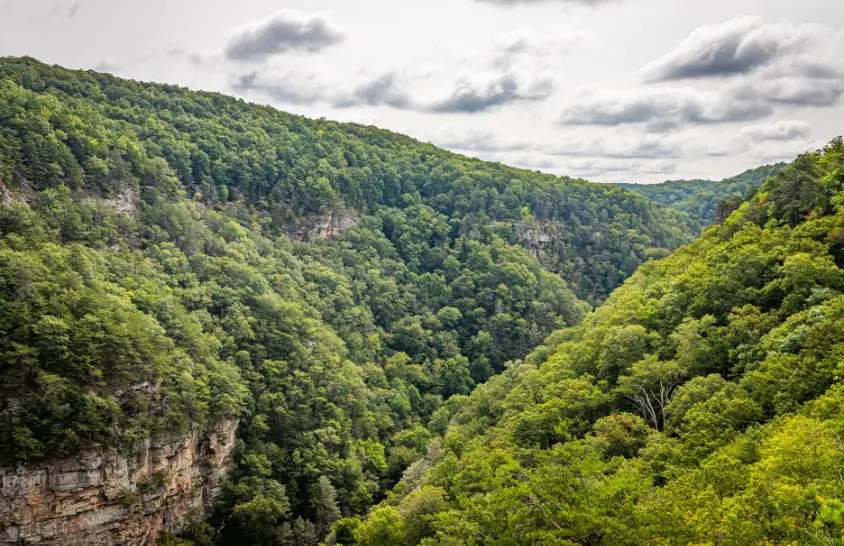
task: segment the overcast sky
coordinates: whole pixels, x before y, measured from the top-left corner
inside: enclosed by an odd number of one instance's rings
[[[173,83],[196,89],[219,91],[309,116],[367,123],[394,130],[465,154],[523,167],[599,181],[654,182],[679,178],[723,178],[761,164],[787,160],[844,132],[844,0],[455,0],[0,0],[0,55],[29,56],[72,68],[98,69],[133,79]]]

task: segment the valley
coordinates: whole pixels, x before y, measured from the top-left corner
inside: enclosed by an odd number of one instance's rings
[[[376,127],[310,119],[225,96],[51,66],[29,58],[0,58],[0,459],[0,542],[9,544],[328,545],[567,544],[838,544],[844,532],[841,361],[844,344],[844,147],[840,138],[787,164],[764,166],[723,182],[682,181],[650,186],[604,185],[471,159]]]

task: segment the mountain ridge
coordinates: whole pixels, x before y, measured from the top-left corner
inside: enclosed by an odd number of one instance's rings
[[[824,542],[837,545],[844,534],[844,487],[836,470],[844,461],[839,439],[844,426],[840,378],[844,296],[844,141],[838,137],[822,150],[804,154],[762,184],[760,189],[719,225],[708,227],[699,239],[662,260],[647,262],[579,325],[556,332],[526,358],[478,388],[459,407],[426,458],[407,471],[402,482],[364,520],[342,519],[334,529],[337,544],[674,544],[707,543],[743,544]]]
[[[694,226],[685,216],[621,189],[473,160],[386,131],[295,116],[227,97],[48,66],[31,59],[3,58],[0,62],[0,343],[0,457],[7,466],[71,459],[87,447],[100,445],[129,452],[140,442],[187,435],[225,421],[239,423],[234,461],[210,520],[164,525],[163,534],[184,530],[195,540],[315,545],[339,518],[362,516],[421,457],[467,393],[525,355],[555,329],[578,324],[593,302],[599,302],[644,261],[667,254],[694,237]],[[130,483],[123,497],[129,507],[146,486]],[[177,475],[161,475],[161,482],[180,483]]]
[[[617,183],[613,185],[641,194],[656,202],[687,213],[703,226],[724,219],[724,214],[733,210],[745,199],[749,198],[767,178],[775,175],[785,167],[786,163],[778,163],[746,170],[738,175],[718,181],[693,179],[694,180],[672,180],[656,184],[643,184]],[[724,202],[731,202],[731,207],[722,207]]]

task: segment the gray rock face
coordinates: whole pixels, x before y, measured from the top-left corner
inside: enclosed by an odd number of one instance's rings
[[[291,238],[301,241],[310,241],[320,239],[329,239],[342,232],[352,228],[359,223],[360,219],[356,212],[353,209],[341,207],[343,208],[331,209],[326,215],[307,217],[301,220],[299,225],[291,227],[288,234]]]
[[[140,195],[137,190],[126,190],[108,199],[100,198],[91,198],[92,201],[103,204],[112,208],[117,212],[127,214],[135,213],[139,211],[141,202]]]
[[[0,468],[0,544],[95,545],[129,544],[134,545],[154,544],[160,529],[179,533],[192,517],[202,517],[218,495],[231,464],[235,445],[236,425],[235,421],[224,421],[204,432],[196,432],[177,437],[161,437],[145,441],[132,454],[105,447],[92,448],[70,458],[29,467]]]
[[[515,222],[514,227],[517,235],[526,249],[532,253],[538,260],[541,256],[546,246],[554,242],[555,236],[559,236],[553,232],[555,226],[549,222],[540,225],[535,223],[530,226],[524,222]]]

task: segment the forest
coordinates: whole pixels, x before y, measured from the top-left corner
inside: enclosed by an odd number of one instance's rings
[[[722,225],[711,227],[696,241],[663,260],[646,263],[579,325],[553,333],[547,342],[474,391],[454,414],[444,435],[431,441],[426,458],[413,464],[387,498],[363,519],[340,519],[331,538],[335,544],[841,544],[844,540],[844,445],[844,391],[841,386],[844,301],[844,143],[840,137],[818,152],[804,154],[773,176]]]
[[[723,182],[655,185],[647,197],[624,189],[482,162],[373,127],[312,120],[219,95],[49,66],[28,58],[0,58],[0,464],[35,465],[98,444],[126,449],[158,433],[201,429],[225,418],[239,422],[234,467],[209,519],[193,521],[183,536],[161,535],[160,544],[352,545],[547,544],[844,544],[842,343],[844,327],[844,142]]]
[[[707,180],[683,180],[669,181],[659,184],[620,183],[615,185],[644,196],[656,202],[684,212],[703,226],[716,222],[722,223],[731,212],[739,207],[743,201],[751,198],[764,181],[774,175],[785,167],[784,162],[748,170],[740,175],[716,182]]]
[[[153,435],[198,429],[226,418],[240,422],[235,467],[209,522],[198,521],[181,542],[317,545],[337,522],[363,517],[429,449],[473,389],[526,355],[554,331],[575,325],[643,262],[664,256],[693,239],[697,226],[686,215],[617,188],[481,162],[375,128],[306,119],[223,96],[47,66],[32,59],[0,59],[0,411],[0,462],[12,466],[71,456],[95,443],[128,449]]]

